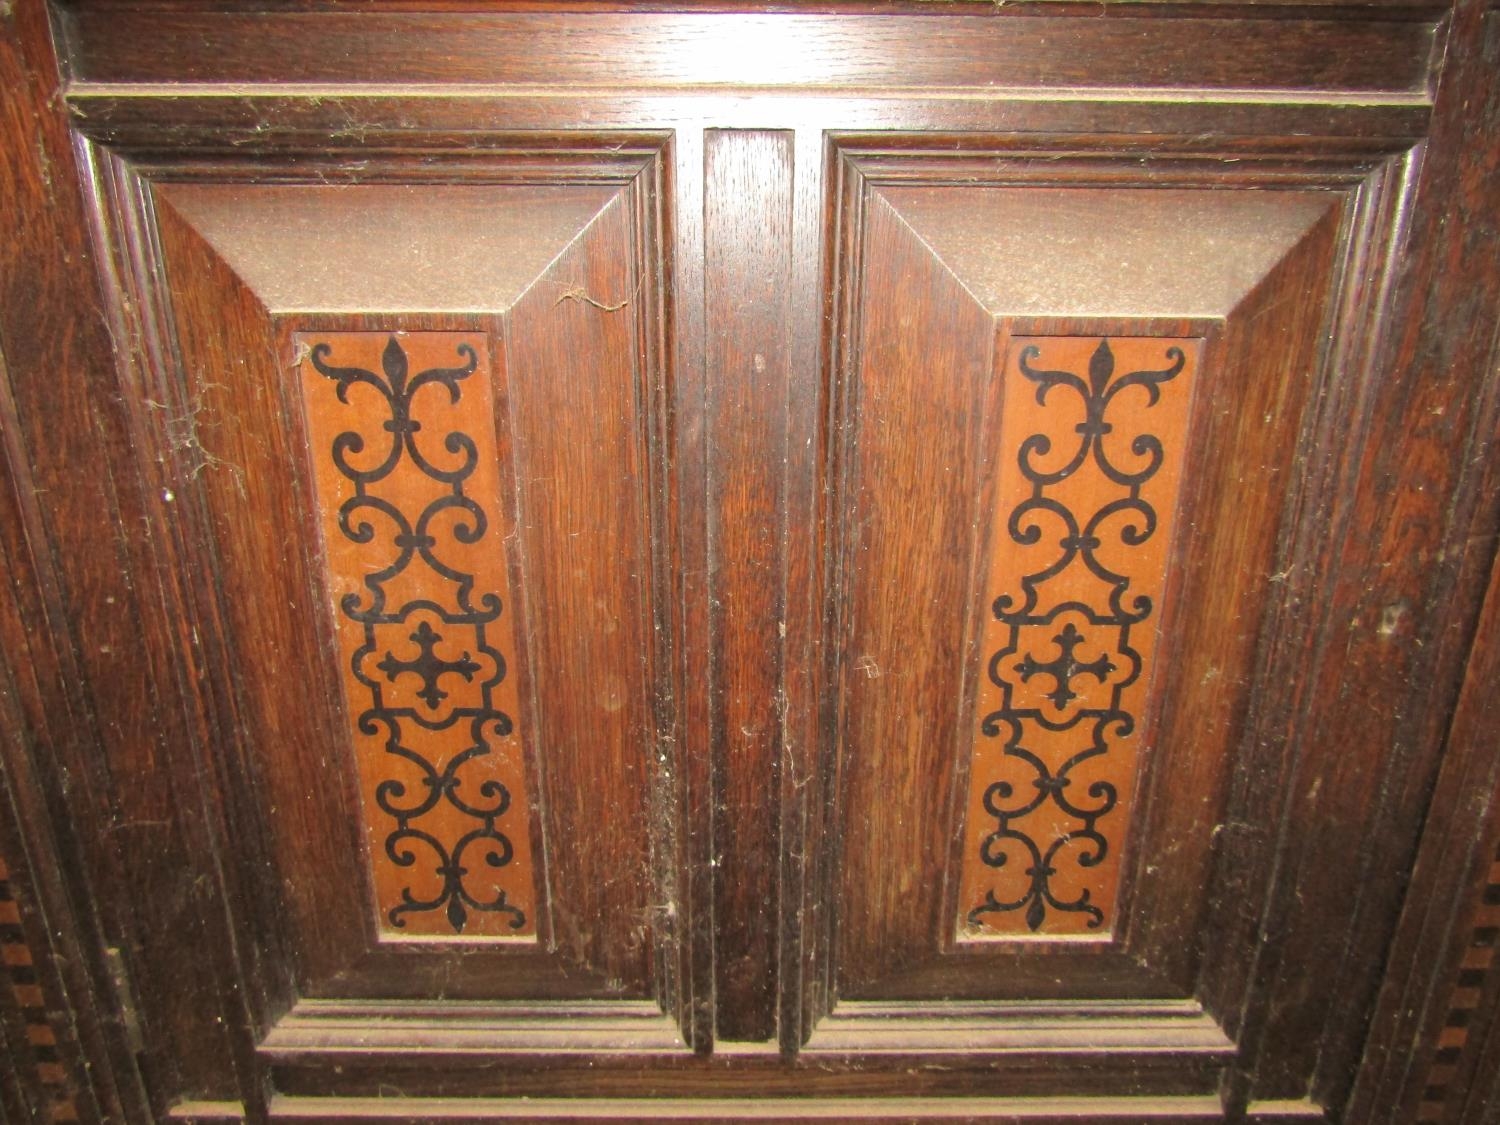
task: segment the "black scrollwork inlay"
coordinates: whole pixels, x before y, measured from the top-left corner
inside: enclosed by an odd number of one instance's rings
[[[1040,931],[1050,911],[1084,914],[1089,929],[1101,926],[1105,917],[1088,888],[1064,898],[1054,882],[1065,861],[1087,869],[1103,863],[1112,846],[1099,825],[1118,804],[1117,786],[1103,779],[1090,782],[1082,794],[1074,792],[1074,773],[1081,764],[1109,753],[1112,743],[1133,734],[1139,718],[1122,705],[1122,694],[1141,676],[1143,659],[1131,639],[1154,612],[1150,596],[1131,592],[1131,579],[1104,564],[1106,535],[1125,548],[1142,546],[1157,532],[1158,514],[1141,492],[1163,465],[1164,449],[1158,436],[1144,432],[1129,439],[1126,458],[1107,414],[1122,391],[1140,387],[1148,407],[1159,403],[1162,385],[1183,371],[1187,357],[1179,346],[1165,348],[1166,367],[1116,374],[1116,357],[1105,338],[1090,357],[1086,379],[1075,372],[1035,368],[1042,349],[1027,344],[1018,355],[1020,373],[1036,385],[1036,401],[1043,406],[1054,391],[1076,395],[1083,409],[1076,448],[1066,460],[1051,457],[1054,439],[1043,433],[1030,434],[1020,445],[1016,464],[1031,493],[1009,512],[1004,531],[1013,543],[1034,548],[1049,530],[1056,535],[1056,552],[1047,566],[1020,577],[1021,598],[1002,593],[993,603],[993,614],[1005,629],[1005,643],[989,657],[987,675],[999,691],[1000,706],[982,717],[982,735],[1003,740],[1003,754],[1036,775],[1026,787],[1004,779],[987,785],[981,803],[996,825],[980,843],[980,858],[990,869],[1025,862],[1023,891],[1001,899],[992,887],[967,915],[972,926],[989,914],[1022,911],[1028,929]],[[1075,512],[1066,501],[1065,483],[1090,464],[1117,489],[1093,512]],[[1036,753],[1033,733],[1078,731],[1080,745],[1059,764]],[[1043,596],[1050,582],[1062,589],[1080,566],[1103,596],[1086,600]],[[1040,675],[1052,680],[1046,706],[1017,703],[1018,686]],[[1032,816],[1045,809],[1049,825],[1061,818],[1069,827],[1060,834],[1034,835]],[[1086,706],[1070,706],[1081,696],[1075,682],[1109,686]],[[1082,660],[1080,650],[1102,654]]]
[[[338,528],[349,541],[363,545],[389,541],[393,558],[363,576],[364,591],[346,593],[339,602],[342,613],[363,630],[363,641],[350,660],[353,678],[368,691],[369,704],[355,721],[363,735],[384,738],[384,749],[421,775],[416,794],[403,779],[389,778],[375,786],[374,804],[395,822],[382,843],[387,858],[400,868],[429,864],[442,888],[434,895],[419,897],[408,885],[386,915],[392,927],[404,928],[407,914],[441,910],[455,932],[462,933],[471,911],[505,913],[513,930],[526,926],[526,914],[500,890],[493,897],[476,895],[466,880],[473,862],[500,869],[511,862],[515,848],[499,824],[513,802],[509,788],[491,777],[470,790],[465,785],[464,766],[493,753],[493,742],[510,734],[513,721],[495,705],[495,691],[506,675],[506,663],[485,632],[503,612],[498,594],[474,595],[475,577],[449,564],[441,555],[438,528],[462,544],[477,544],[490,529],[484,509],[465,493],[465,485],[480,457],[473,437],[455,429],[440,440],[441,454],[419,438],[423,425],[411,414],[414,397],[427,386],[439,387],[455,405],[460,400],[460,384],[477,370],[478,356],[469,344],[457,345],[460,366],[426,369],[413,375],[398,337],[391,335],[382,353],[381,372],[330,364],[331,345],[318,342],[307,355],[315,371],[336,383],[338,400],[348,406],[352,387],[368,387],[384,399],[390,416],[381,424],[390,441],[384,449],[368,450],[366,437],[353,429],[339,433],[330,447],[333,464],[354,488],[338,510]],[[437,494],[415,518],[372,490],[406,461],[437,487]],[[449,590],[447,598],[418,597],[390,604],[412,567],[423,567]],[[442,763],[423,752],[423,733],[466,727],[468,746]],[[446,841],[419,822],[441,805],[473,825]],[[395,685],[416,678],[421,707],[396,705]],[[460,704],[447,705],[454,682],[473,685],[477,690],[465,690]]]

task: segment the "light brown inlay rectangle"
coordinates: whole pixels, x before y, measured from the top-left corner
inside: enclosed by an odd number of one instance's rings
[[[303,333],[296,336],[326,563],[379,925],[385,937],[535,937],[536,892],[519,715],[518,686],[490,355],[482,334],[432,332]]]
[[[958,933],[963,940],[1021,936],[1107,936],[1112,930],[1155,651],[1200,342],[1189,338],[1018,337],[1011,340],[1004,364],[995,513],[992,527],[960,889]]]

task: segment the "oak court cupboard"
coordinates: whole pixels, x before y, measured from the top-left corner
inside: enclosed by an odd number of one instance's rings
[[[1500,1121],[1498,1008],[1500,572],[1496,570],[1500,167],[1500,10],[1486,0],[721,4],[389,0],[15,0],[0,7],[0,385],[4,782],[0,1108],[15,1121],[927,1120],[1017,1122]]]

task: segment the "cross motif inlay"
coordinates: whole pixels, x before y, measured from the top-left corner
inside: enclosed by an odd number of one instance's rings
[[[1071,621],[1053,639],[1059,650],[1059,656],[1047,662],[1039,662],[1029,653],[1015,667],[1023,683],[1038,673],[1050,675],[1055,681],[1055,689],[1045,694],[1059,711],[1078,695],[1071,687],[1072,678],[1082,675],[1093,675],[1101,684],[1116,667],[1106,655],[1086,664],[1074,659],[1075,649],[1086,640]]]
[[[403,673],[412,673],[424,680],[424,687],[416,694],[426,702],[428,707],[435,710],[448,693],[438,686],[439,677],[451,673],[460,675],[470,683],[481,666],[472,660],[469,652],[465,651],[459,659],[452,661],[439,658],[435,653],[435,647],[443,638],[424,620],[410,638],[418,644],[421,650],[417,659],[399,662],[389,650],[377,666],[392,683]]]

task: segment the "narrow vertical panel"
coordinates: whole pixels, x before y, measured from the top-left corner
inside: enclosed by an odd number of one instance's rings
[[[705,357],[704,193],[704,130],[686,127],[675,134],[671,148],[671,214],[674,221],[670,271],[673,299],[669,412],[673,420],[667,445],[674,469],[669,478],[674,514],[668,560],[674,617],[672,634],[678,644],[670,665],[677,699],[676,722],[667,756],[674,769],[674,793],[682,812],[673,860],[678,867],[683,898],[676,963],[683,990],[678,1007],[680,1025],[694,1051],[708,1051],[713,1038],[713,918],[711,704],[708,692],[692,689],[712,661],[708,622],[712,611],[708,569],[707,463]]]
[[[982,650],[960,895],[959,937],[1108,935],[1112,930],[1159,623],[1200,341],[1150,338],[1019,337],[1012,340],[1005,363],[1001,434]]]
[[[776,1032],[780,754],[781,750],[781,624],[784,613],[784,517],[788,320],[791,268],[793,133],[709,131],[705,146],[705,231],[707,292],[727,296],[707,309],[709,444],[718,467],[709,473],[710,549],[716,604],[714,613],[715,901],[719,921],[715,957],[718,1035],[724,1039],[765,1040]]]
[[[355,753],[379,928],[383,937],[535,937],[536,909],[527,794],[518,725],[519,707],[506,567],[489,352],[484,337],[472,333],[300,333],[301,379],[352,744]]]
[[[789,319],[788,369],[805,374],[789,381],[785,504],[787,520],[785,630],[783,642],[784,754],[780,783],[782,836],[780,890],[782,906],[778,1040],[783,1051],[799,1050],[818,1019],[830,1009],[827,964],[832,906],[825,893],[828,861],[825,776],[819,765],[825,741],[821,721],[827,680],[822,663],[823,606],[827,588],[824,562],[829,522],[822,517],[833,497],[824,420],[833,389],[827,380],[820,352],[827,319],[822,301],[796,304]],[[806,125],[796,130],[794,162],[795,198],[792,240],[793,292],[818,293],[824,273],[825,199],[839,197],[841,186],[828,175],[823,130]]]

